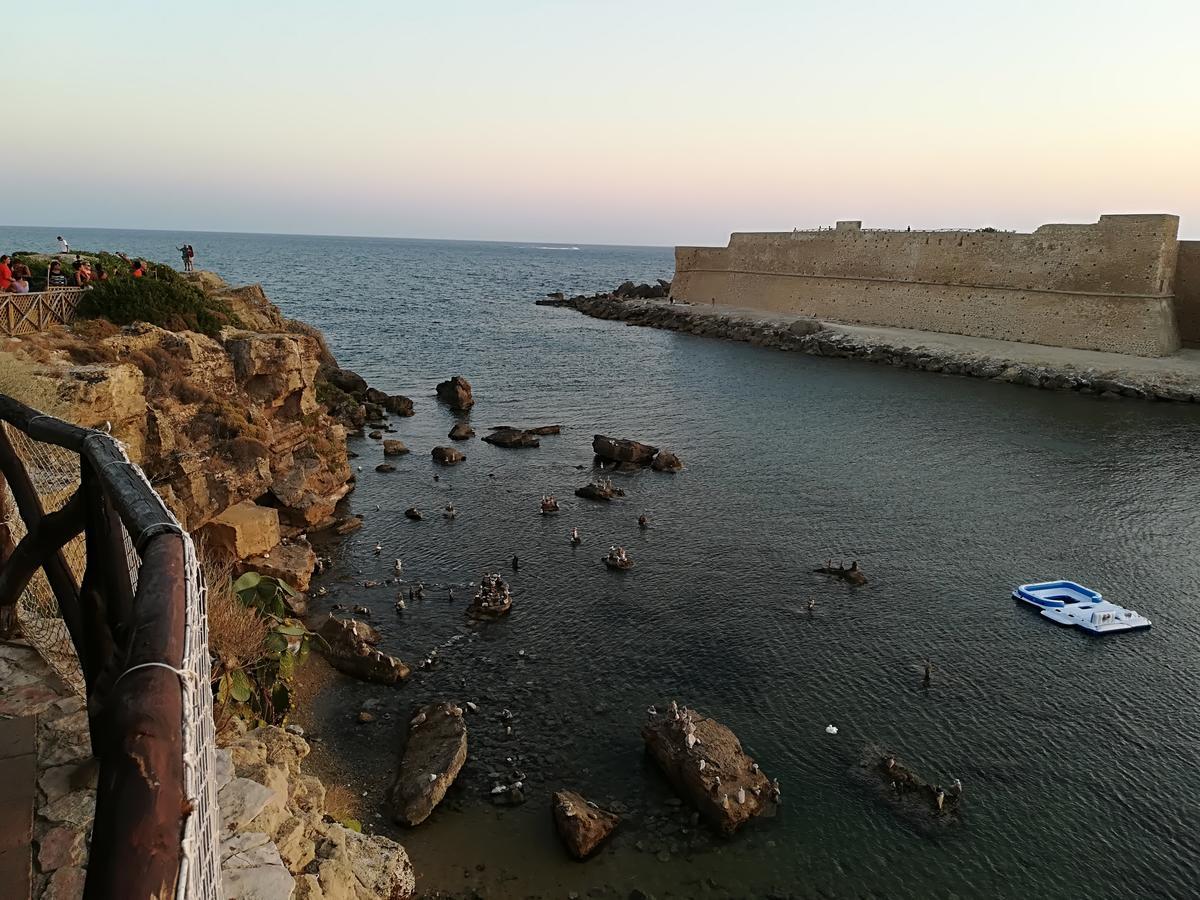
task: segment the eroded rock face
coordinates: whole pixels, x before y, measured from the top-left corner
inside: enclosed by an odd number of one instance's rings
[[[582,795],[571,791],[558,791],[553,794],[551,803],[552,811],[557,830],[571,856],[579,860],[587,859],[613,831],[621,819],[615,813],[607,812],[589,804]]]
[[[777,788],[744,751],[737,737],[729,728],[697,711],[684,708],[676,712],[668,708],[650,716],[641,731],[647,750],[679,794],[696,809],[709,824],[723,834],[732,834],[750,819],[762,814],[773,814],[778,793]]]
[[[484,436],[482,440],[487,443],[506,448],[535,448],[541,445],[537,437],[530,431],[513,428],[499,428]]]
[[[212,519],[203,531],[211,545],[237,559],[247,559],[268,552],[280,542],[279,516],[277,510],[257,505],[250,501],[244,501],[226,509]]]
[[[400,660],[376,650],[372,645],[378,642],[378,632],[365,623],[354,620],[340,620],[331,615],[322,625],[318,632],[328,646],[317,644],[321,652],[335,668],[345,673],[367,681],[392,684],[403,680],[411,674],[410,668]]]
[[[613,438],[603,435],[595,435],[593,441],[593,450],[596,455],[605,460],[642,466],[650,464],[658,450],[657,448],[637,441]]]
[[[461,422],[453,426],[448,434],[449,439],[458,441],[465,440],[475,436],[476,432],[469,424]]]
[[[456,449],[451,447],[436,447],[431,451],[434,461],[446,466],[455,465],[466,459],[465,455]]]
[[[417,708],[409,726],[408,737],[397,776],[388,793],[395,822],[411,827],[420,824],[431,814],[457,776],[467,758],[467,732],[462,708],[447,702],[430,704]]]
[[[250,557],[240,564],[239,571],[254,571],[266,576],[274,577],[284,581],[301,593],[307,592],[311,582],[311,577],[316,566],[316,555],[307,540],[299,539],[291,539],[285,543],[281,543],[270,549],[269,553]]]
[[[440,401],[446,404],[453,410],[464,411],[471,408],[474,404],[471,385],[465,378],[456,375],[444,382],[439,383],[436,387],[437,396]]]

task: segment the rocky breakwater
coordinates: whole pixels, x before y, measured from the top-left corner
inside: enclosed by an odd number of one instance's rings
[[[737,737],[729,728],[697,711],[672,703],[663,712],[651,706],[641,733],[647,750],[676,790],[718,832],[729,836],[757,815],[773,814],[780,799],[779,784],[767,778],[754,760],[745,753]]]
[[[394,821],[411,828],[426,820],[453,783],[467,758],[467,731],[462,708],[452,702],[426,704],[418,708],[410,722],[407,741],[396,778],[389,791],[389,800]]]
[[[316,631],[322,640],[316,644],[322,653],[336,669],[357,678],[368,681],[389,684],[394,684],[407,678],[411,673],[410,667],[400,660],[379,651],[376,647],[380,639],[379,633],[368,624],[354,619],[345,620],[330,615]]]
[[[885,334],[805,318],[626,297],[613,292],[567,297],[557,293],[535,302],[539,305],[573,309],[591,317],[668,330],[818,356],[862,359],[870,362],[942,374],[981,378],[1047,390],[1074,391],[1107,399],[1128,398],[1200,403],[1200,377],[1194,365],[1147,367],[1136,357],[1124,359],[1115,354],[1069,351],[1061,364],[1006,355],[1003,341],[987,341],[987,350],[977,349],[980,342],[954,335],[936,336],[941,340],[923,343],[918,334],[906,339],[902,329],[887,329]],[[1058,348],[1046,347],[1038,352],[1038,357],[1054,357]],[[928,343],[951,344],[936,347]]]
[[[326,789],[320,780],[302,772],[301,764],[310,748],[300,736],[280,728],[264,726],[237,737],[225,748],[217,751],[215,773],[220,819],[221,893],[228,898],[294,898],[298,900],[404,900],[415,893],[415,874],[404,848],[386,837],[365,835],[344,826],[326,813]]]
[[[551,802],[552,813],[557,830],[569,854],[577,860],[584,860],[594,853],[616,828],[620,820],[619,815],[601,809],[576,792],[563,790],[553,793]]]

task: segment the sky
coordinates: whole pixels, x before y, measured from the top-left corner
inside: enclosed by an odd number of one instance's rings
[[[1005,0],[1001,3],[766,0],[653,0],[393,2],[78,2],[25,4],[18,19],[20,40],[6,40],[1,78],[10,113],[0,153],[5,189],[0,224],[174,229],[629,244],[724,244],[731,230],[788,230],[860,218],[866,227],[996,227],[1029,230],[1044,222],[1093,222],[1101,213],[1170,212],[1181,216],[1181,236],[1200,239],[1200,3],[1195,0]]]

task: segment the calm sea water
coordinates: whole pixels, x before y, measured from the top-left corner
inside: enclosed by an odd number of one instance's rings
[[[1200,411],[1184,406],[1099,400],[840,360],[818,359],[593,320],[531,303],[549,290],[594,291],[631,278],[671,277],[669,249],[76,230],[72,242],[169,260],[180,240],[195,243],[198,263],[234,281],[261,281],[284,312],[322,327],[337,357],[382,389],[414,397],[417,416],[393,422],[412,451],[389,476],[374,473],[381,449],[367,437],[350,440],[364,470],[348,508],[367,517],[361,533],[325,549],[337,559],[322,603],[368,604],[388,650],[412,661],[441,646],[439,666],[394,689],[337,679],[316,703],[322,762],[365,795],[367,822],[388,831],[381,804],[411,706],[434,697],[477,701],[481,713],[470,720],[471,760],[443,805],[421,828],[403,834],[423,888],[504,897],[626,894],[634,886],[661,896],[990,897],[1196,896],[1200,879],[1200,560],[1198,556]],[[722,842],[693,827],[642,754],[638,728],[647,705],[673,697],[726,721],[785,792],[783,813]],[[932,838],[914,833],[849,775],[864,743],[883,743],[932,780],[963,779],[967,800],[965,826]],[[1015,583],[1060,577],[1075,578],[1152,617],[1153,631],[1098,640],[1053,626],[1008,597]],[[564,424],[536,450],[502,451],[472,440],[460,467],[435,472],[429,457],[455,420],[432,399],[436,381],[461,373],[475,385],[474,426]],[[634,437],[678,451],[688,466],[680,475],[615,475],[629,497],[610,506],[588,505],[571,494],[592,475],[592,433]],[[554,841],[548,794],[564,785],[626,810],[626,824],[597,860],[570,864]],[[463,600],[482,571],[509,572],[517,603],[508,620],[475,632],[463,627]],[[392,589],[361,584],[387,575],[395,557],[431,598],[395,614]],[[515,765],[526,774],[527,804],[497,811],[486,800],[496,772],[507,778]],[[855,590],[808,572],[829,557],[858,559],[872,582]],[[50,249],[53,230],[0,228],[0,248]],[[637,568],[614,575],[598,559],[611,543],[625,544]],[[542,492],[564,498],[557,518],[537,515]],[[381,715],[373,725],[352,724],[364,703]],[[921,689],[922,658],[936,665],[932,688]],[[496,717],[506,707],[516,715],[511,737]],[[401,514],[415,504],[430,515],[416,524]],[[461,512],[453,522],[436,513],[450,499]],[[566,540],[572,524],[585,536],[577,549]]]

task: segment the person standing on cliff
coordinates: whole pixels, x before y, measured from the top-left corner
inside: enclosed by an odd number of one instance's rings
[[[61,253],[70,253],[70,246],[63,236],[59,234],[56,238]]]

